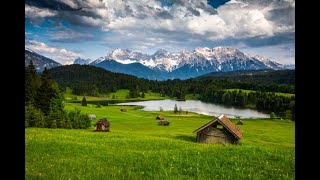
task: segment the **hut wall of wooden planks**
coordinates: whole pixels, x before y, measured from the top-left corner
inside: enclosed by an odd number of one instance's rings
[[[230,143],[233,144],[237,144],[242,137],[242,131],[225,116],[221,114],[218,118],[211,121],[202,126],[193,132],[197,132],[197,139],[196,137],[197,142],[201,143],[220,144],[226,144]]]

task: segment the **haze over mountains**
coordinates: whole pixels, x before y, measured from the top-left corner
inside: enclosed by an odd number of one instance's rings
[[[93,61],[90,59],[85,59],[79,58],[75,59],[74,64],[88,64],[103,68],[110,71],[128,74],[143,78],[161,80],[178,78],[183,79],[191,78],[213,72],[222,72],[244,70],[250,70],[271,69],[275,70],[288,69],[294,69],[294,65],[283,65],[259,55],[250,55],[233,48],[225,47],[216,47],[214,48],[203,47],[199,48],[196,48],[193,52],[185,51],[171,53],[163,49],[159,49],[158,51],[151,55],[133,51],[126,49],[116,49],[107,53],[108,54]],[[26,50],[26,56],[25,61],[32,59],[32,54],[34,54],[35,59],[39,59],[39,54]],[[46,61],[48,67],[50,68],[54,65],[48,61]],[[40,67],[44,67],[42,63]]]

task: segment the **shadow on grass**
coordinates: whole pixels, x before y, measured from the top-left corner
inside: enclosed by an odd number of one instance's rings
[[[194,136],[180,135],[178,135],[174,138],[177,139],[182,140],[190,142],[196,142],[196,137]]]

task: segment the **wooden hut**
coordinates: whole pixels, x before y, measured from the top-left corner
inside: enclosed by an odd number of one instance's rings
[[[108,132],[110,127],[110,123],[106,118],[102,118],[104,119],[101,119],[98,121],[97,122],[94,126],[95,126],[95,131],[97,131]]]
[[[165,120],[160,120],[159,123],[159,125],[166,126],[167,126],[171,123],[169,121]]]
[[[119,110],[122,112],[126,112],[126,109],[122,108]]]
[[[243,125],[243,123],[240,119],[237,123],[237,125]]]
[[[88,114],[89,119],[92,120],[96,119],[96,115],[94,114]]]
[[[160,115],[155,118],[158,120],[164,120],[164,116],[162,115]]]
[[[242,137],[242,133],[241,129],[231,122],[227,117],[222,114],[216,118],[205,124],[193,132],[197,133],[197,142],[202,143],[221,144],[225,144],[229,143],[233,144],[237,144]]]

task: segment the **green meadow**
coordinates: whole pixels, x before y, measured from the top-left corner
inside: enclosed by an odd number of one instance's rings
[[[145,111],[133,106],[103,106],[99,109],[94,105],[84,107],[77,103],[65,103],[65,110],[81,109],[81,113],[96,114],[97,119],[92,121],[92,127],[85,129],[61,129],[25,128],[25,179],[295,179],[295,123],[291,121],[279,120],[243,119],[244,125],[239,126],[243,131],[243,138],[238,145],[199,144],[195,142],[196,135],[193,131],[215,117],[191,113],[175,114],[171,111],[162,112],[158,111]],[[94,124],[98,119],[106,117],[111,124],[109,132],[94,132]],[[170,122],[170,126],[159,126],[156,119],[157,115],[164,115]],[[121,112],[120,108],[126,108],[128,112]],[[237,119],[232,120],[235,124]]]

